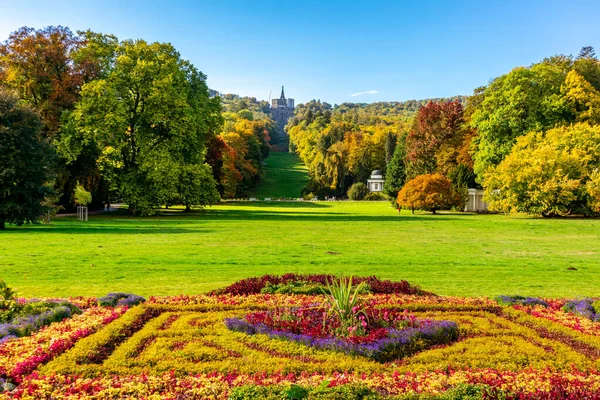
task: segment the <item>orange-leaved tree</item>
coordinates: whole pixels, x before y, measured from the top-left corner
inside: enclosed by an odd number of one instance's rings
[[[436,210],[453,208],[454,206],[460,207],[463,200],[459,194],[455,192],[449,180],[441,174],[425,174],[420,175],[406,183],[399,193],[397,199],[397,204],[401,207],[409,209],[414,213],[414,210],[432,211],[435,215]]]

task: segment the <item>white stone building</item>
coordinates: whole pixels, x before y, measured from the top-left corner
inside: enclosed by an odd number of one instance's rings
[[[488,204],[483,199],[484,191],[480,189],[473,189],[471,187],[468,191],[468,200],[465,206],[465,211],[470,212],[488,212]]]
[[[384,183],[385,181],[382,174],[380,170],[373,170],[369,180],[368,178],[367,182],[367,186],[369,191],[372,192],[382,192],[383,190]]]

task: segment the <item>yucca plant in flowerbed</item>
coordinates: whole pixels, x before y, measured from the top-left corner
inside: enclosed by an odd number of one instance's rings
[[[322,305],[296,307],[249,313],[243,318],[228,318],[224,321],[228,329],[252,335],[257,334],[265,334],[271,337],[300,343],[317,349],[339,351],[347,354],[366,357],[381,362],[397,360],[434,345],[449,343],[458,339],[458,328],[455,322],[424,319],[417,319],[406,311],[388,310],[367,305],[361,297],[367,283],[363,281],[354,287],[352,277],[335,279],[325,283],[328,290],[323,290],[326,300]]]
[[[248,295],[261,293],[278,294],[305,294],[309,295],[320,294],[326,289],[328,283],[337,278],[333,275],[321,274],[299,274],[289,273],[282,275],[266,275],[244,279],[236,282],[224,288],[216,290],[209,294],[214,295],[228,294],[237,295]],[[363,289],[364,293],[381,294],[433,295],[433,293],[424,291],[404,280],[398,281],[382,280],[373,275],[366,277],[354,277],[354,283],[359,284],[364,283]]]

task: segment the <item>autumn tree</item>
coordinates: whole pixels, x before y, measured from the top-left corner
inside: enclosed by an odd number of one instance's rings
[[[80,141],[72,142],[68,144],[79,147],[76,157],[71,157],[63,152],[60,144],[62,131],[69,130],[68,116],[79,99],[79,91],[84,84],[102,76],[110,66],[115,40],[114,36],[94,33],[90,31],[73,33],[67,27],[51,26],[40,30],[24,27],[12,33],[0,47],[0,85],[17,93],[21,100],[40,114],[42,123],[42,135],[57,147],[60,157],[56,165],[56,181],[55,186],[58,193],[62,193],[60,204],[68,209],[73,203],[73,192],[78,181],[82,182],[98,199],[104,197],[96,195],[100,186],[105,185],[101,180],[96,163],[98,149]]]
[[[24,27],[10,34],[8,40],[0,46],[0,69],[4,70],[3,85],[18,92],[20,97],[40,113],[44,126],[44,136],[52,138],[58,132],[62,112],[72,108],[78,97],[79,88],[83,85],[85,73],[78,64],[73,63],[73,54],[83,46],[84,42],[82,38],[72,32],[67,28],[59,26],[55,27],[51,26],[40,30]]]
[[[4,92],[0,91],[0,155],[0,220],[0,230],[4,230],[6,222],[21,225],[27,222],[36,222],[40,216],[49,210],[44,204],[44,199],[53,191],[47,184],[51,178],[52,174],[51,164],[54,156],[53,150],[41,136],[41,123],[39,117],[31,110],[18,104],[17,98]]]
[[[509,155],[497,166],[486,172],[484,184],[490,204],[490,209],[507,212],[523,212],[547,217],[572,214],[597,215],[600,200],[598,191],[600,164],[600,125],[591,126],[587,123],[579,123],[572,126],[555,128],[545,132],[533,131],[519,138]]]
[[[457,101],[438,103],[430,102],[418,111],[406,140],[406,158],[409,164],[408,168],[409,176],[413,176],[438,172],[447,175],[456,164],[458,150],[461,146],[465,130],[464,109],[461,103]]]
[[[409,209],[414,213],[415,210],[419,210],[430,211],[435,214],[437,210],[447,209],[464,205],[461,198],[453,189],[450,180],[440,174],[423,174],[407,182],[398,194],[397,200],[397,204],[401,207]]]
[[[570,70],[561,89],[564,96],[565,102],[575,116],[578,122],[583,122],[587,121],[593,124],[600,124],[600,92],[597,90],[581,75],[574,70]]]

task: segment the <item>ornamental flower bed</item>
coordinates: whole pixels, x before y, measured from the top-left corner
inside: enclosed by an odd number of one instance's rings
[[[552,299],[507,301],[414,294],[375,294],[356,288],[336,298],[349,307],[334,308],[330,296],[321,293],[299,295],[275,293],[191,295],[171,297],[153,297],[141,304],[121,307],[98,306],[98,299],[67,299],[81,308],[82,313],[44,327],[28,336],[10,339],[0,345],[0,399],[30,398],[81,398],[300,399],[457,399],[600,399],[600,323],[567,305],[582,300]],[[116,294],[117,301],[129,297]],[[404,339],[396,341],[399,331]],[[355,293],[360,301],[352,302]]]
[[[246,295],[262,293],[277,294],[321,294],[327,283],[335,279],[334,275],[318,274],[306,275],[289,273],[280,276],[274,275],[266,275],[244,279],[222,289],[217,290],[210,293],[212,295],[221,295],[225,294],[240,295]],[[404,280],[395,282],[387,280],[381,280],[373,275],[368,277],[357,277],[353,280],[355,284],[365,283],[365,292],[376,294],[395,294],[418,295],[433,295],[432,293],[424,291],[417,287],[410,284]]]
[[[437,321],[417,318],[405,312],[374,309],[363,310],[365,314],[358,317],[359,326],[349,326],[346,335],[338,335],[342,324],[338,319],[330,317],[324,307],[311,307],[250,313],[243,318],[228,318],[224,320],[228,329],[250,335],[265,334],[269,337],[297,342],[316,349],[342,352],[350,355],[366,357],[381,362],[393,361],[410,355],[431,346],[450,343],[458,338],[458,328],[456,323],[449,321]]]

